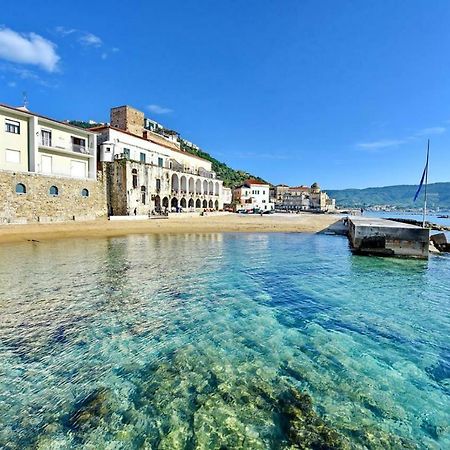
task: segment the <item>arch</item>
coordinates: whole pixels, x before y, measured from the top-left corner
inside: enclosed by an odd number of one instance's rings
[[[179,179],[177,174],[173,174],[171,180],[172,191],[176,192],[178,193],[180,189],[179,186]]]
[[[214,191],[213,182],[211,181],[210,180],[208,185],[209,187],[209,193],[210,195],[214,195]]]
[[[132,169],[132,186],[133,188],[137,188],[138,186],[138,178],[137,169]]]
[[[57,186],[52,185],[49,190],[49,195],[56,196],[60,195],[59,194],[59,190]]]
[[[181,191],[182,193],[186,193],[187,191],[187,180],[185,176],[181,176],[180,185],[181,183]]]
[[[202,192],[202,184],[200,179],[197,179],[196,182],[196,191],[195,189],[196,194],[201,194]]]
[[[217,199],[214,203],[214,207],[217,211],[219,208],[219,203]]]
[[[164,208],[168,208],[169,206],[169,201],[168,197],[164,197],[162,201],[162,205]]]
[[[203,182],[203,194],[205,194],[205,196],[208,192],[208,183],[205,179]]]
[[[81,196],[84,197],[89,197],[89,190],[85,188],[83,188],[81,192]]]
[[[201,200],[199,199],[197,199],[195,203],[195,207],[197,208],[201,208]]]
[[[186,198],[182,198],[180,201],[180,207],[185,208],[186,208],[187,205]]]
[[[15,192],[18,194],[25,194],[27,192],[26,187],[23,183],[18,183],[15,188]]]
[[[210,200],[209,201],[208,207],[211,209],[213,208],[213,202],[214,201]]]
[[[219,194],[219,190],[220,186],[218,182],[216,182],[215,185],[215,195],[218,196]]]
[[[208,206],[207,200],[205,200],[207,199],[203,200],[202,205],[203,208],[207,208]]]
[[[171,200],[171,207],[179,208],[178,207],[178,199],[175,197],[174,196]]]
[[[194,180],[191,176],[189,179],[188,186],[188,188],[189,194],[194,194]]]
[[[190,198],[188,202],[188,206],[189,208],[193,208],[194,206],[194,202],[193,198]]]
[[[155,210],[158,211],[161,209],[161,199],[159,195],[156,195],[154,198],[154,200]]]

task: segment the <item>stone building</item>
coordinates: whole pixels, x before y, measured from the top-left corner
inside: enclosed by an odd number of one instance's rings
[[[93,218],[106,215],[106,204],[105,191],[102,178],[97,181],[96,135],[90,131],[31,112],[25,108],[16,108],[0,104],[0,193],[0,223],[19,223],[39,221],[70,220]]]
[[[249,179],[243,184],[233,190],[233,200],[236,210],[258,210],[265,211],[274,209],[274,204],[270,202],[269,191],[270,186],[267,184],[254,179]]]
[[[283,193],[281,201],[277,201],[276,205],[277,209],[292,211],[311,211],[330,212],[335,210],[335,200],[330,198],[326,193],[322,191],[320,187],[317,183],[313,183],[312,187],[304,186],[289,187]]]
[[[99,159],[102,163],[107,187],[108,212],[113,215],[145,215],[167,211],[198,211],[206,209],[218,210],[223,208],[224,200],[223,182],[217,178],[211,167],[211,162],[180,149],[178,142],[174,142],[172,138],[156,133],[145,127],[146,121],[144,115],[133,108],[127,106],[111,109],[111,125],[91,129],[98,133]]]

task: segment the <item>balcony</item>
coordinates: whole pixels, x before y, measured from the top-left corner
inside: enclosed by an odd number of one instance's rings
[[[75,153],[80,154],[87,157],[94,157],[94,150],[85,146],[80,145],[76,144],[60,145],[55,145],[51,140],[42,140],[39,144],[39,148],[51,151],[56,153],[67,154],[69,155]]]

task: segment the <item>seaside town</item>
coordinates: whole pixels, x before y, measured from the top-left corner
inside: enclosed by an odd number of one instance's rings
[[[177,133],[146,117],[143,112],[129,106],[111,107],[110,123],[92,126],[86,129],[32,112],[26,106],[16,107],[0,104],[0,119],[3,125],[0,130],[0,187],[3,193],[0,203],[0,223],[7,224],[39,223],[90,220],[102,217],[118,218],[122,217],[137,218],[189,213],[196,215],[222,211],[267,214],[274,211],[331,213],[336,211],[335,201],[322,191],[318,183],[308,186],[271,185],[256,179],[249,179],[240,185],[226,187],[213,170],[211,162],[184,150],[186,146],[198,150],[198,146],[184,139]]]

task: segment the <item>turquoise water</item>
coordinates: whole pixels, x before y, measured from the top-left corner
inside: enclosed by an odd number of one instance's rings
[[[248,234],[145,236],[91,240],[73,240],[0,246],[0,448],[10,449],[161,449],[408,448],[449,449],[450,443],[450,257],[438,255],[423,261],[351,257],[345,237],[302,234]]]

